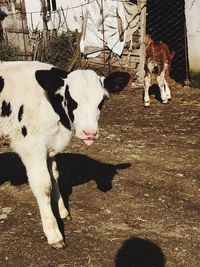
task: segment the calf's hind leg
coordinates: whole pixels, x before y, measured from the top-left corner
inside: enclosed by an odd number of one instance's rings
[[[161,73],[157,78],[158,85],[160,90],[160,92],[162,103],[166,104],[168,101],[167,94],[165,86],[165,73],[163,70]]]
[[[170,89],[166,80],[165,79],[164,83],[166,94],[167,99],[170,100],[171,100],[171,94]]]
[[[72,219],[71,218],[69,213],[65,206],[64,202],[59,189],[58,179],[59,177],[59,172],[57,168],[57,165],[55,157],[53,156],[54,157],[50,157],[48,160],[50,171],[52,178],[52,196],[53,204],[57,205],[60,217],[63,219],[65,218],[68,220]]]

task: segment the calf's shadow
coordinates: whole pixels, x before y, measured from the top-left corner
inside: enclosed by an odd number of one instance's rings
[[[159,86],[156,84],[152,84],[149,89],[149,94],[150,96],[154,96],[157,101],[162,102],[160,91]]]
[[[116,164],[105,163],[98,161],[87,156],[81,154],[67,153],[57,154],[56,159],[58,168],[60,176],[59,179],[59,184],[61,193],[66,203],[67,203],[69,197],[72,192],[73,187],[79,185],[84,184],[92,180],[96,181],[97,189],[103,192],[106,192],[112,189],[112,182],[114,177],[118,172],[118,170],[127,168],[132,165],[129,163]],[[19,186],[29,182],[28,181],[25,168],[21,160],[17,154],[10,152],[0,154],[0,186],[6,182],[10,182],[11,185],[15,186]]]
[[[10,182],[10,184],[14,186],[19,186],[29,182],[28,181],[25,168],[21,160],[17,154],[16,153],[8,152],[6,153],[4,153],[0,154],[0,185],[4,184],[6,182]]]

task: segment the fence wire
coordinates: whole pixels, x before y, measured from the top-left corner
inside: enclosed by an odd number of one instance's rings
[[[172,62],[171,77],[175,80],[182,83],[188,79],[187,53],[186,33],[185,28],[185,19],[184,2],[186,1],[180,0],[147,0],[147,27],[146,29],[147,33],[151,35],[154,40],[166,42],[170,49],[175,51],[175,57]]]
[[[154,40],[161,41],[167,43],[170,49],[175,51],[175,57],[172,62],[171,77],[175,80],[182,83],[188,79],[187,49],[186,35],[185,26],[185,0],[147,0],[147,17],[146,32],[151,35]],[[24,41],[25,53],[28,49],[28,41],[27,41],[29,34],[25,33],[28,27],[23,25],[23,33],[16,33],[17,34],[22,36],[26,35],[27,38]],[[22,24],[22,21],[25,17],[20,15],[19,13],[26,15],[20,11],[15,14],[9,14],[7,19],[13,16],[19,17],[19,24]],[[135,3],[138,1],[131,1]],[[9,33],[11,35],[13,34]],[[22,40],[22,38],[19,39]]]

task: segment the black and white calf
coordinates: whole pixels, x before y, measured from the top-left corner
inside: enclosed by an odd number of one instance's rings
[[[19,154],[26,168],[30,186],[38,202],[44,232],[50,245],[55,248],[61,248],[65,246],[64,242],[51,208],[51,195],[54,196],[53,201],[57,204],[61,218],[67,218],[69,214],[64,204],[59,191],[58,180],[58,172],[54,156],[65,148],[70,141],[73,132],[79,138],[87,145],[91,145],[98,136],[98,121],[100,113],[100,109],[104,100],[108,95],[109,88],[105,89],[107,83],[112,85],[112,92],[114,87],[111,81],[114,77],[101,78],[93,70],[78,70],[68,73],[53,66],[48,64],[37,62],[5,62],[0,64],[0,135],[10,139],[11,146],[14,151]],[[127,73],[122,73],[123,81],[121,84],[126,85],[130,77]],[[117,76],[119,80],[120,72]]]

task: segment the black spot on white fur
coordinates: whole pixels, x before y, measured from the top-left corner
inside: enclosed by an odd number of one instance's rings
[[[73,122],[74,120],[74,116],[73,111],[77,108],[78,104],[77,103],[71,96],[69,92],[69,87],[67,84],[65,91],[65,96],[67,103],[66,103],[68,111],[68,115],[69,115],[71,121]]]
[[[18,114],[18,121],[20,122],[22,119],[23,114],[24,110],[24,106],[22,105],[21,104]]]
[[[53,69],[52,67],[50,71],[54,74],[64,79],[66,79],[68,74],[67,72],[61,69],[53,67]]]
[[[27,134],[27,129],[24,125],[21,129],[22,135],[25,137]]]
[[[54,67],[49,70],[39,70],[35,72],[35,76],[37,81],[42,88],[46,91],[50,93],[57,91],[58,89],[64,85],[64,80],[62,79],[66,79],[68,74],[68,73],[60,69]]]
[[[9,117],[12,112],[11,107],[11,106],[10,102],[6,102],[5,99],[2,103],[1,108],[1,116],[4,117]]]
[[[0,76],[0,93],[1,93],[4,87],[4,78],[3,80],[2,76]]]
[[[65,127],[70,130],[71,130],[71,127],[69,119],[64,109],[62,104],[63,100],[63,98],[60,94],[48,93],[47,95],[50,102],[55,112],[59,115],[60,119],[60,121],[63,125]]]
[[[61,95],[56,93],[57,90],[64,85],[64,80],[62,80],[67,78],[68,73],[60,69],[54,67],[49,70],[39,70],[35,72],[35,76],[37,81],[42,88],[46,91],[47,95],[47,97],[53,108],[55,112],[59,115],[60,119],[60,121],[67,129],[71,130],[71,127],[69,119],[63,107],[62,102],[65,101]]]

